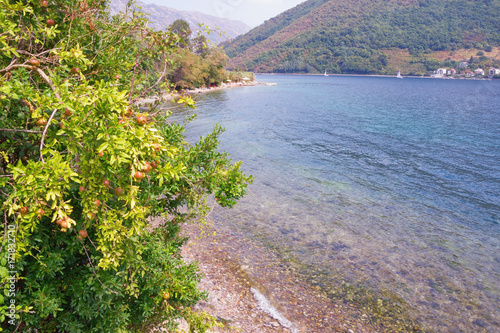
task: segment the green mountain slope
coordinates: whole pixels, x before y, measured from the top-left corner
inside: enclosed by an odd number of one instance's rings
[[[488,51],[500,45],[500,0],[309,0],[281,14],[258,27],[228,43],[223,44],[230,59],[230,66],[234,68],[245,68],[259,72],[296,72],[317,73],[326,70],[330,73],[388,73],[394,70],[395,65],[391,55],[396,50],[406,50],[410,53],[401,66],[404,73],[423,74],[428,68],[429,59],[428,54],[434,51],[452,51],[468,48],[473,48]]]

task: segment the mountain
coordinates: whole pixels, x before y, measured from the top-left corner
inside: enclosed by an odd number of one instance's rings
[[[153,4],[146,4],[138,1],[136,5],[143,12],[149,14],[148,18],[151,22],[151,27],[159,30],[163,30],[178,19],[182,19],[189,23],[193,32],[200,30],[198,24],[204,24],[209,27],[214,31],[207,36],[210,41],[216,44],[236,37],[249,31],[251,27],[240,21],[236,21],[209,15],[194,11],[180,11],[170,8]],[[110,5],[111,13],[115,14],[121,11],[125,11],[128,0],[111,0]]]
[[[500,42],[500,0],[309,0],[269,20],[245,34],[222,44],[230,59],[229,66],[259,72],[288,72],[321,73],[326,70],[330,73],[393,73],[401,69],[402,74],[423,74],[437,65],[433,60],[444,53],[448,54],[447,61],[454,61],[455,52],[466,49],[475,50],[474,55],[481,49],[484,57],[498,57]]]

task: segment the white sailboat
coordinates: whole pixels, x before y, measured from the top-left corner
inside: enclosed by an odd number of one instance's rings
[[[404,79],[403,78],[401,75],[401,74],[399,70],[396,77],[400,79]]]
[[[328,76],[326,69],[324,75],[324,76]]]

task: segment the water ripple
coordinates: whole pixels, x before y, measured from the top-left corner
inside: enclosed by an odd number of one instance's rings
[[[353,284],[361,283],[377,290],[388,289],[413,306],[414,317],[438,331],[477,331],[478,327],[493,331],[500,321],[499,299],[500,295],[500,129],[500,81],[437,80],[343,77],[283,76],[259,77],[278,82],[277,86],[248,87],[219,92],[200,97],[197,120],[188,128],[195,138],[207,133],[217,121],[228,129],[221,139],[223,148],[245,163],[243,169],[257,177],[250,193],[234,210],[216,212],[225,228],[236,228],[284,249],[298,260],[323,270],[333,286],[338,277]],[[181,112],[175,115],[179,120],[187,114]]]

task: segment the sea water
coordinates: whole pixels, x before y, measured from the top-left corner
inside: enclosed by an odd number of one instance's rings
[[[197,119],[187,126],[190,140],[207,134],[217,122],[227,129],[221,137],[221,148],[229,152],[234,160],[242,160],[244,172],[256,176],[250,192],[233,210],[218,210],[219,222],[250,237],[262,239],[267,246],[286,249],[294,259],[322,272],[326,278],[321,285],[328,290],[328,281],[345,281],[377,292],[388,291],[404,302],[410,310],[411,316],[426,327],[443,332],[499,332],[500,321],[500,81],[372,77],[259,75],[257,81],[278,83],[273,86],[262,85],[224,90],[197,96]],[[181,120],[192,111],[175,111],[173,119]]]

